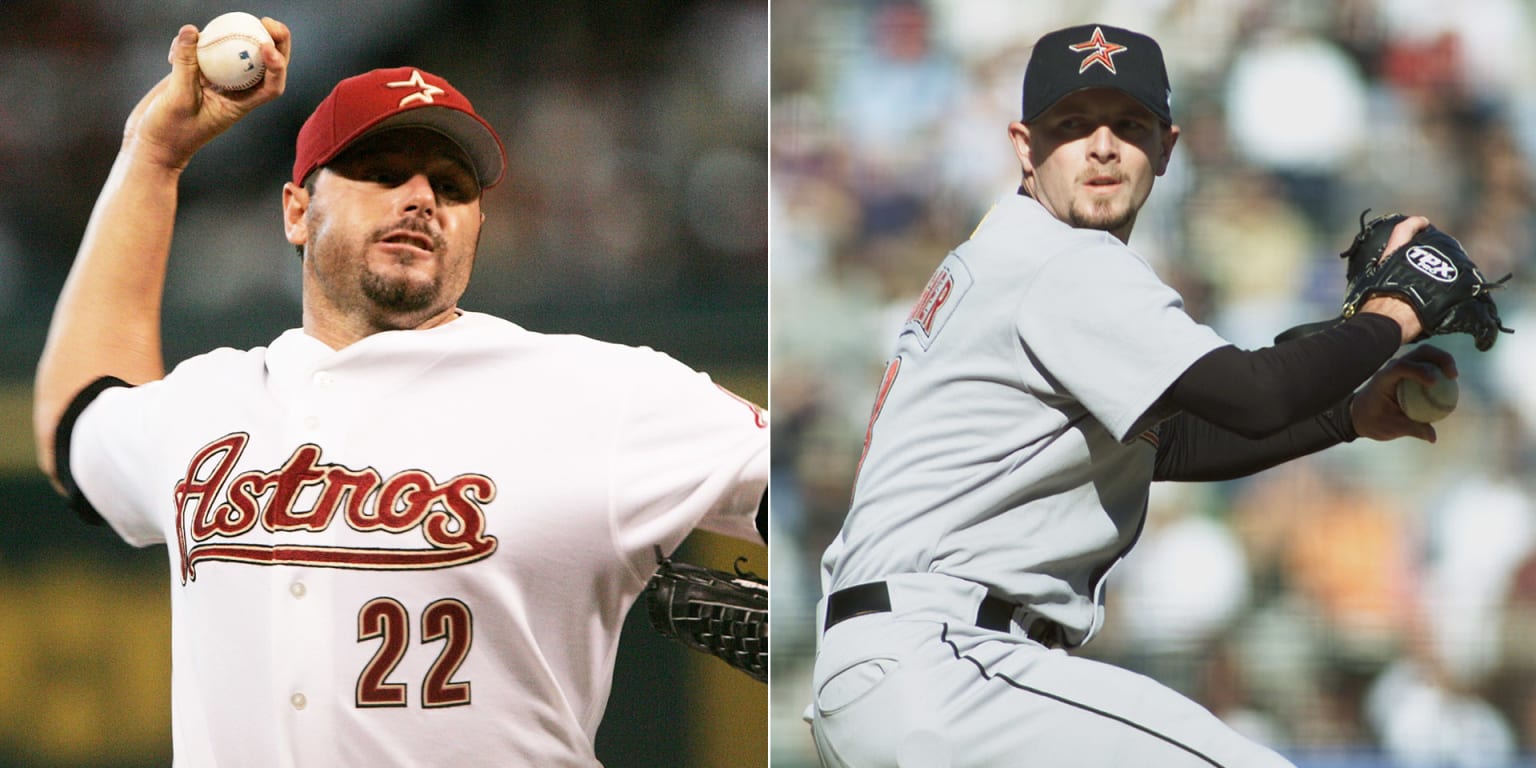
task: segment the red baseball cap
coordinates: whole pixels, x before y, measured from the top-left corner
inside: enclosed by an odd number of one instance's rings
[[[506,164],[503,145],[492,127],[476,113],[469,100],[443,78],[413,67],[400,67],[375,70],[340,81],[306,121],[297,136],[293,183],[302,185],[307,177],[357,140],[378,131],[403,127],[425,127],[439,132],[457,144],[471,161],[482,188],[490,188],[501,180]]]

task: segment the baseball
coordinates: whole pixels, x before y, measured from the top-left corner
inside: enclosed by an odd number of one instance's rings
[[[273,43],[272,38],[258,18],[246,12],[231,12],[214,17],[200,32],[197,53],[198,65],[204,77],[216,88],[227,91],[243,90],[255,86],[263,78],[265,69],[260,48],[263,43]]]
[[[1397,387],[1397,395],[1400,408],[1408,418],[1423,423],[1430,423],[1443,419],[1454,410],[1458,402],[1459,390],[1457,383],[1437,368],[1434,370],[1435,383],[1427,387],[1416,380],[1402,378]]]

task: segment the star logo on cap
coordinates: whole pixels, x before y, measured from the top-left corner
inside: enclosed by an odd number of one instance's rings
[[[1112,56],[1129,49],[1126,46],[1109,42],[1104,38],[1101,28],[1095,27],[1091,38],[1087,41],[1069,46],[1070,50],[1080,53],[1091,51],[1093,52],[1081,62],[1079,69],[1079,75],[1095,64],[1100,64],[1112,74],[1118,74]]]
[[[411,77],[406,80],[385,83],[386,87],[393,88],[415,88],[420,89],[415,93],[409,94],[400,100],[398,106],[402,108],[414,101],[418,101],[428,104],[434,103],[434,97],[446,93],[443,89],[426,82],[419,70],[412,70]]]

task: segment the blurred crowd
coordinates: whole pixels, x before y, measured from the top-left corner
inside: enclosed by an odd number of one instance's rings
[[[377,67],[412,64],[449,78],[500,133],[510,157],[506,182],[488,193],[481,256],[466,305],[545,331],[571,330],[683,352],[698,366],[741,358],[760,371],[766,350],[767,4],[761,0],[722,2],[500,2],[496,0],[342,0],[326,3],[268,0],[247,9],[286,22],[295,37],[287,93],[203,149],[186,171],[167,298],[168,353],[173,361],[218,344],[259,345],[297,321],[299,269],[280,227],[280,187],[291,173],[294,137],[306,116],[339,79]],[[169,44],[181,24],[202,25],[229,5],[203,2],[8,0],[0,4],[0,322],[11,341],[0,355],[0,379],[29,381],[45,324],[135,102],[166,72]]]
[[[1098,21],[1147,32],[1159,40],[1167,57],[1181,139],[1130,241],[1183,296],[1191,314],[1243,348],[1261,348],[1285,327],[1336,315],[1344,284],[1341,258],[1365,209],[1421,214],[1461,239],[1488,277],[1515,276],[1496,297],[1510,334],[1485,354],[1458,337],[1433,341],[1458,357],[1462,401],[1432,444],[1410,441],[1344,445],[1239,482],[1155,485],[1145,533],[1110,584],[1108,629],[1083,653],[1153,675],[1304,766],[1499,766],[1524,764],[1536,750],[1536,505],[1536,246],[1532,162],[1536,152],[1535,6],[1525,0],[1345,0],[1327,3],[1278,0],[847,0],[776,0],[772,9],[771,162],[774,656],[772,700],[774,765],[813,765],[807,727],[798,718],[808,699],[819,557],[841,524],[876,384],[902,319],[933,267],[1020,178],[1005,126],[1019,114],[1020,82],[1032,44],[1044,31]]]

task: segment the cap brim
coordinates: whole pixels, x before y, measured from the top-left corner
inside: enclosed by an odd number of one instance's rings
[[[1164,112],[1160,106],[1149,102],[1137,94],[1129,90],[1112,85],[1100,84],[1088,84],[1065,92],[1053,101],[1036,110],[1033,114],[1022,117],[1020,122],[1031,123],[1066,98],[1074,94],[1093,89],[1105,89],[1118,91],[1128,96],[1145,108],[1161,122],[1172,125],[1173,121],[1171,114]]]
[[[499,138],[491,127],[480,118],[457,109],[442,107],[420,107],[395,113],[369,126],[341,144],[336,151],[318,161],[315,170],[325,166],[361,139],[388,130],[412,127],[429,128],[449,139],[461,150],[472,165],[482,189],[488,189],[501,181],[505,171],[505,153]]]

